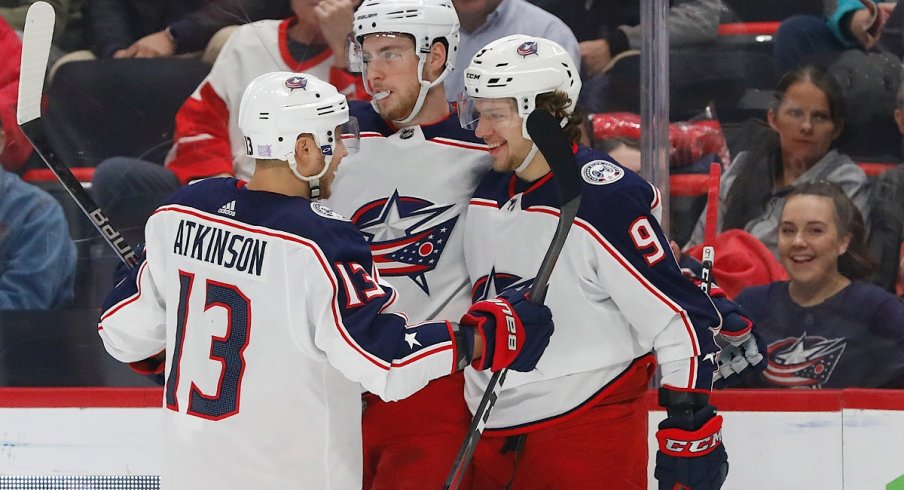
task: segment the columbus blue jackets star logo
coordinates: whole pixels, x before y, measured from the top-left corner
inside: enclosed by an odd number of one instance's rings
[[[528,41],[519,45],[516,50],[517,54],[523,57],[526,57],[530,55],[538,55],[538,41]]]
[[[409,276],[426,294],[430,294],[426,274],[434,269],[438,262],[459,216],[451,211],[452,205],[440,206],[418,197],[400,196],[396,190],[391,197],[376,200],[362,206],[350,219],[360,230],[369,243],[377,267],[383,276]]]
[[[828,339],[818,336],[809,336],[805,333],[797,338],[785,338],[770,344],[767,350],[768,364],[763,376],[774,384],[788,387],[821,388],[829,379],[844,351],[846,346],[844,339]]]
[[[513,274],[498,272],[493,268],[488,275],[483,276],[476,280],[472,288],[471,293],[472,302],[494,298],[504,291],[511,288],[520,289],[529,287],[533,281],[532,279],[524,280],[519,276]]]
[[[285,81],[285,86],[290,89],[290,92],[296,89],[302,89],[306,91],[307,79],[299,76],[292,76]]]

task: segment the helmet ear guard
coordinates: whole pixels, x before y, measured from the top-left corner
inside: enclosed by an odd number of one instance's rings
[[[519,115],[523,120],[522,132],[524,137],[530,139],[526,127],[527,116],[536,108],[537,95],[559,91],[567,94],[571,101],[565,109],[567,113],[573,112],[581,87],[580,76],[575,64],[566,50],[556,42],[538,37],[516,34],[499,39],[488,44],[476,53],[463,73],[467,98],[486,98],[490,99],[507,98],[514,99]]]
[[[306,73],[274,72],[256,77],[244,91],[239,110],[238,125],[245,138],[246,154],[256,159],[274,159],[288,162],[291,169],[297,177],[312,184],[312,197],[315,184],[327,171],[332,156],[341,139],[356,141],[358,137],[356,120],[350,118],[346,98],[330,84]],[[326,156],[325,166],[316,176],[305,176],[298,171],[295,156],[295,147],[298,136],[307,133],[311,134],[321,153]],[[348,146],[355,149],[359,145],[355,143]],[[337,127],[342,128],[342,134],[337,134]],[[350,133],[345,135],[346,127]]]

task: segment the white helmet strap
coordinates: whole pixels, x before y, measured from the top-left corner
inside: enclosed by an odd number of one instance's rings
[[[514,169],[515,173],[520,173],[527,169],[531,162],[538,152],[538,148],[536,144],[532,144],[532,147],[528,154],[523,161],[518,167]]]
[[[310,191],[310,199],[320,199],[320,179],[326,174],[331,162],[333,155],[329,154],[324,156],[324,164],[321,170],[316,175],[310,176],[306,176],[301,174],[298,169],[298,164],[293,151],[287,158],[288,166],[295,176],[308,183]],[[317,144],[315,136],[315,146],[320,147]]]
[[[399,120],[394,120],[393,123],[399,125],[407,124],[417,116],[421,109],[428,93],[430,89],[442,83],[449,73],[448,65],[438,77],[432,82],[424,81],[423,74],[424,68],[426,64],[426,60],[429,53],[422,52],[418,54],[419,60],[417,71],[418,75],[419,91],[418,97],[409,115],[403,119]],[[448,59],[449,53],[446,54]]]

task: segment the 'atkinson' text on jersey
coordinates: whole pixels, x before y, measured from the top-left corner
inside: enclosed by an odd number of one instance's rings
[[[188,220],[181,220],[173,245],[173,253],[250,274],[260,276],[264,260],[267,242],[259,239],[208,226]]]

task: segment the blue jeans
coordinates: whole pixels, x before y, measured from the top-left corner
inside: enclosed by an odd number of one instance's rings
[[[774,38],[774,57],[780,76],[806,64],[813,55],[844,51],[849,48],[842,44],[831,31],[823,19],[815,16],[805,15],[796,15],[788,18],[781,23]]]

